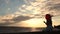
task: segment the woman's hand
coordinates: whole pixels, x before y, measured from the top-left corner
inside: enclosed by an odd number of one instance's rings
[[[42,22],[47,23],[45,21]]]

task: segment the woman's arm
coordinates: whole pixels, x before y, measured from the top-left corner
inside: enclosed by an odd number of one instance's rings
[[[47,24],[44,20],[43,22],[47,25]]]

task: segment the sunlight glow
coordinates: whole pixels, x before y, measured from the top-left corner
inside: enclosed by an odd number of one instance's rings
[[[40,27],[45,27],[47,26],[43,23],[43,19],[35,18],[25,21],[25,23],[21,23],[21,26],[26,27],[31,27],[35,28]]]

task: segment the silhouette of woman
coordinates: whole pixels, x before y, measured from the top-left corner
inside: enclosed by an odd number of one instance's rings
[[[44,20],[44,22],[47,26],[45,30],[46,31],[52,31],[53,26],[52,25],[52,15],[48,14],[45,15],[46,23]]]

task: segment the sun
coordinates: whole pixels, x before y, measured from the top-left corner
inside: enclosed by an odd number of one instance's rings
[[[45,27],[47,26],[43,23],[43,19],[39,18],[34,18],[29,20],[23,21],[26,22],[21,24],[25,26],[22,27],[31,27],[35,28],[40,27]]]

